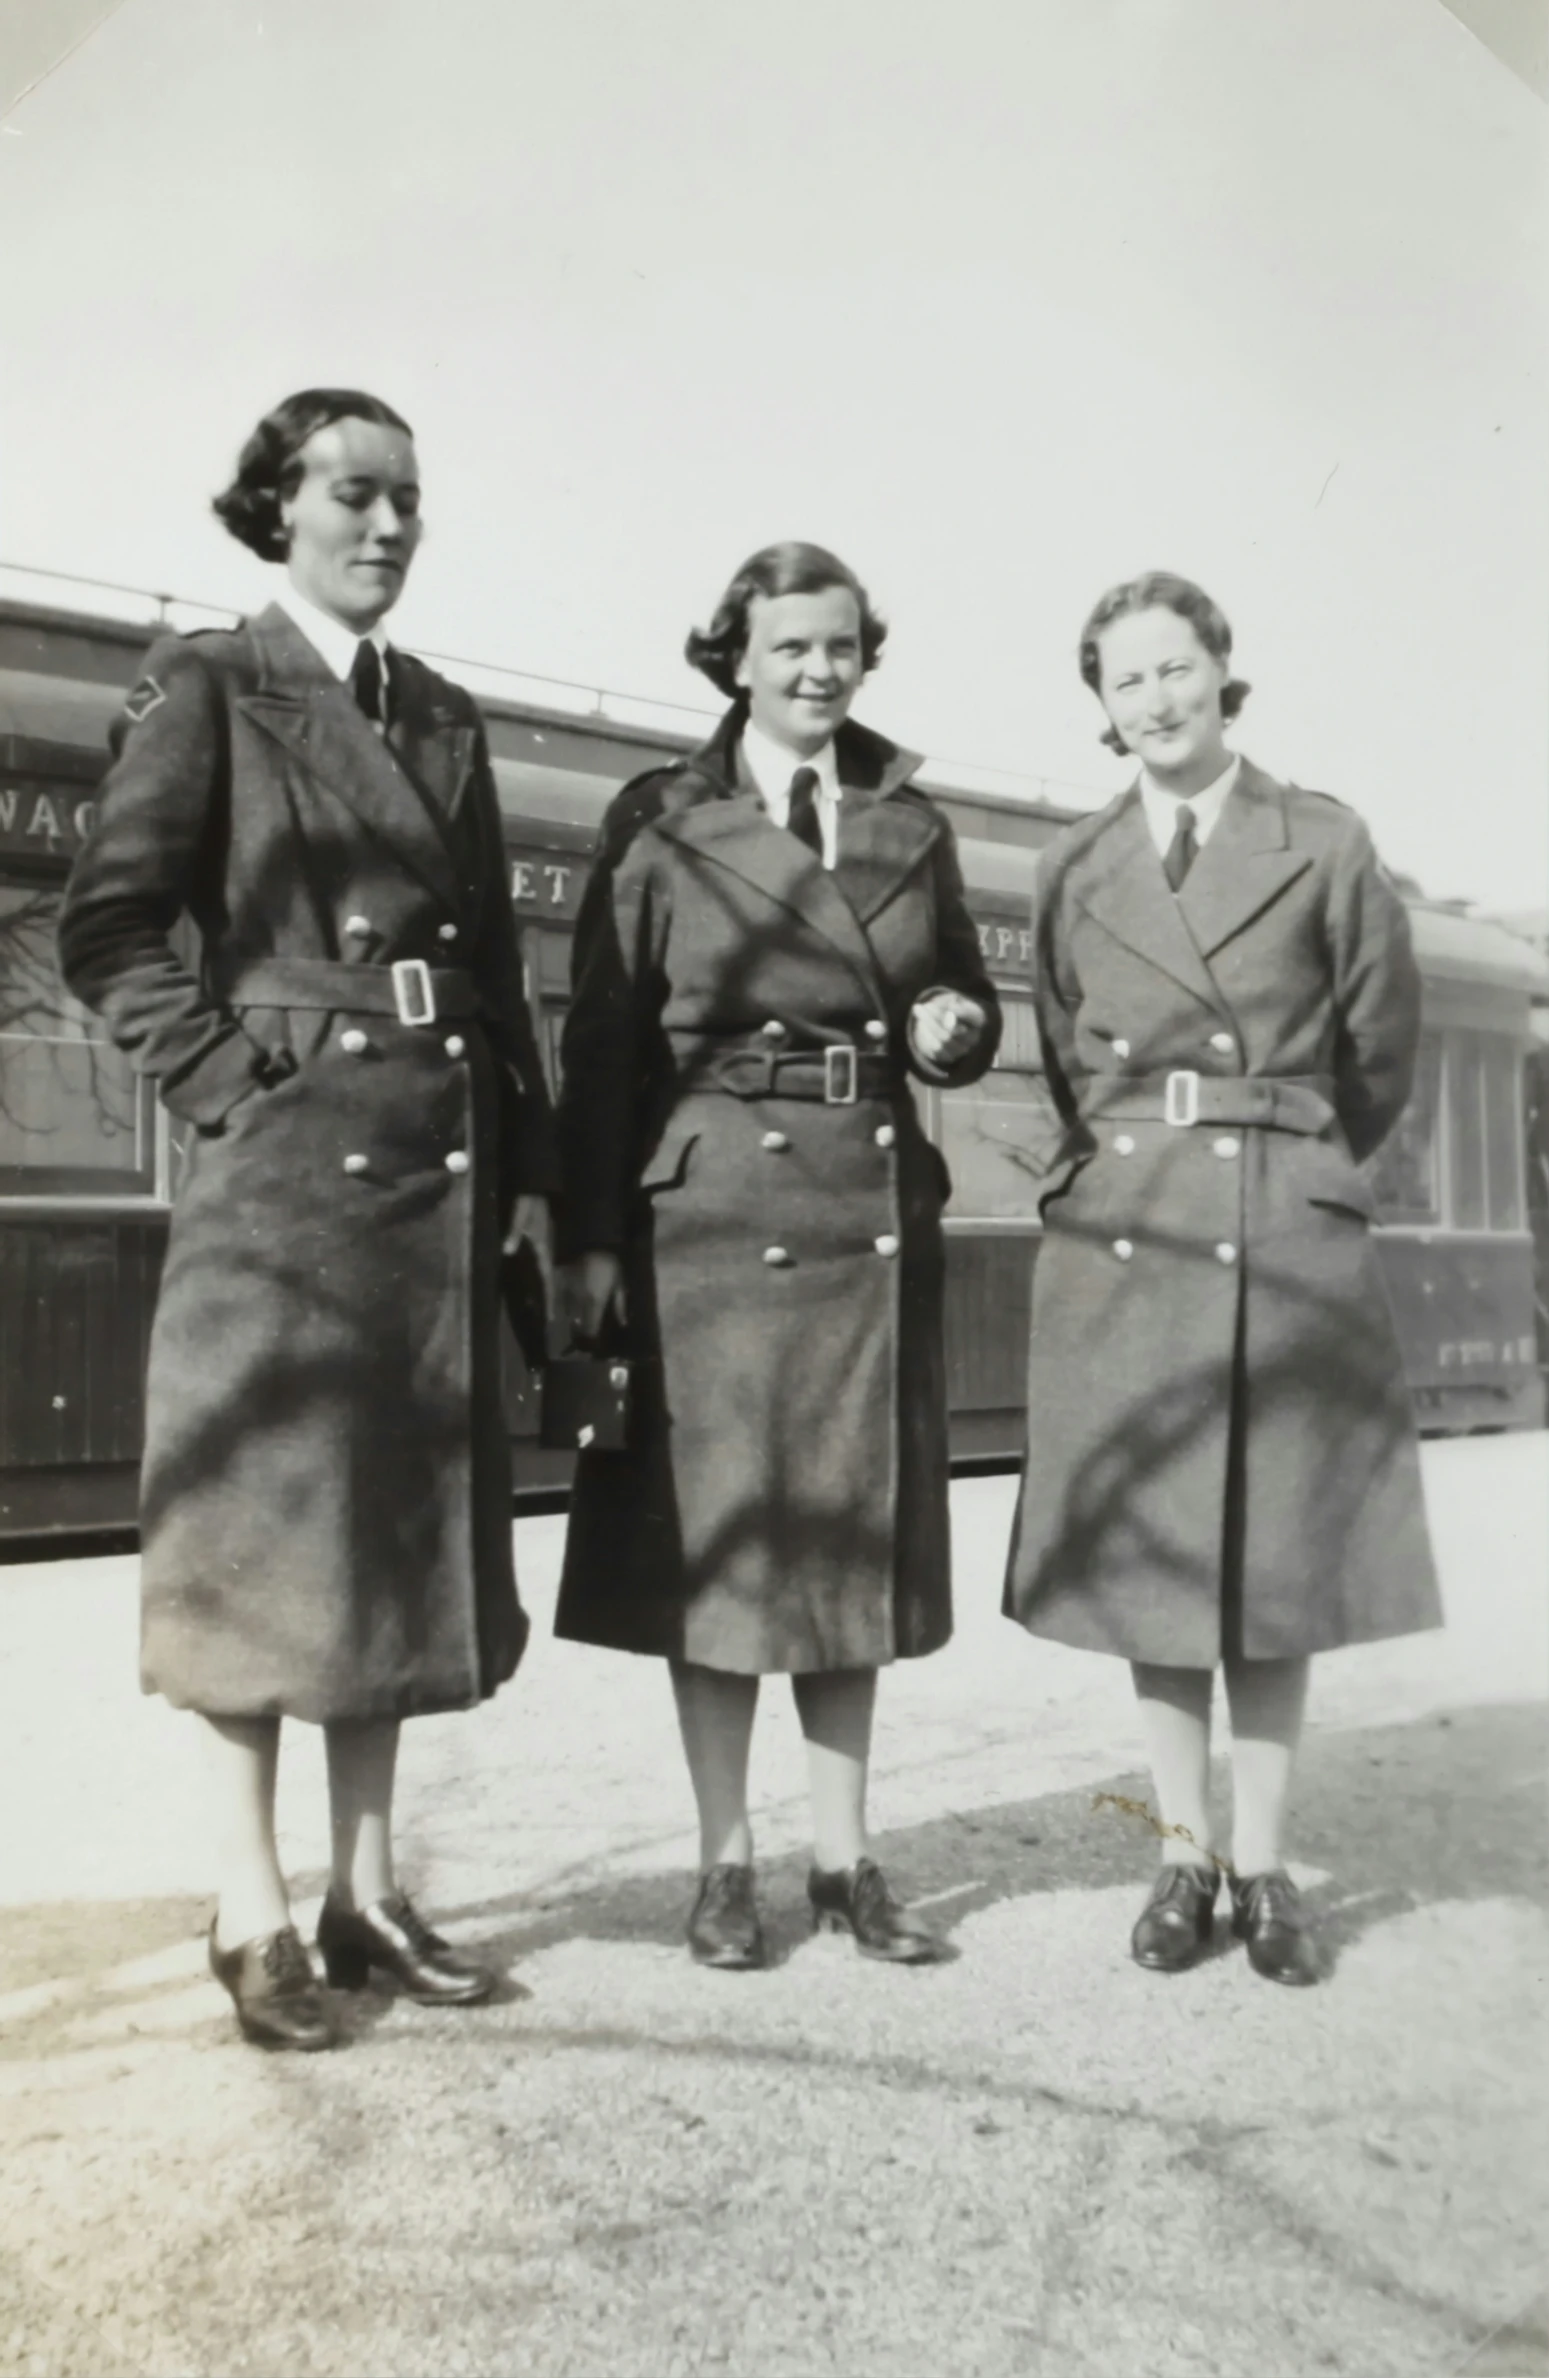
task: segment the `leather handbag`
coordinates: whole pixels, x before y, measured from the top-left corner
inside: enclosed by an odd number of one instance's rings
[[[531,1243],[525,1240],[500,1264],[502,1297],[513,1334],[537,1389],[539,1405],[538,1443],[546,1450],[579,1451],[623,1450],[629,1444],[636,1410],[636,1367],[622,1350],[607,1351],[577,1340],[565,1354],[550,1354],[550,1323],[542,1271]]]

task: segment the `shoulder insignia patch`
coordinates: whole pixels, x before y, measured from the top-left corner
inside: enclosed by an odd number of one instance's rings
[[[147,675],[139,680],[125,700],[124,714],[132,724],[139,724],[157,707],[167,700],[166,693],[154,676]]]

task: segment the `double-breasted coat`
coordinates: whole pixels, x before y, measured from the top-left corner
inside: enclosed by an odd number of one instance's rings
[[[944,1163],[918,1123],[907,1076],[968,1082],[991,1064],[1000,1024],[945,818],[907,782],[919,760],[858,727],[839,732],[840,850],[834,871],[769,817],[738,764],[738,709],[688,764],[627,786],[610,811],[579,921],[559,1116],[563,1169],[561,1250],[614,1249],[623,1256],[630,1342],[642,1360],[640,1430],[631,1447],[580,1458],[557,1622],[561,1635],[743,1673],[867,1668],[936,1649],[951,1633],[946,1408],[942,1331]],[[937,1075],[910,1053],[908,1015],[919,995],[939,986],[963,991],[984,1008],[988,1029],[951,1070]]]
[[[1234,1648],[1250,1658],[1294,1656],[1440,1623],[1410,1407],[1372,1231],[1373,1195],[1361,1169],[1403,1111],[1416,1054],[1420,991],[1406,914],[1357,815],[1329,797],[1278,784],[1245,761],[1212,835],[1174,896],[1135,791],[1066,831],[1041,862],[1034,907],[1035,975],[1045,1067],[1066,1134],[1044,1195],[1029,1366],[1027,1459],[1010,1554],[1005,1609],[1036,1634],[1146,1662],[1203,1668]]]
[[[284,611],[274,606],[238,629],[163,641],[129,700],[94,833],[76,864],[63,909],[60,944],[64,975],[193,1130],[174,1212],[151,1345],[142,1490],[142,1674],[146,1688],[208,1713],[358,1720],[466,1706],[514,1671],[527,1632],[512,1573],[509,1459],[499,1388],[497,1264],[502,1221],[512,1195],[556,1185],[552,1121],[527,1008],[485,738],[471,698],[407,656],[394,654],[394,721],[384,742]],[[193,964],[176,929],[186,917],[199,937]]]

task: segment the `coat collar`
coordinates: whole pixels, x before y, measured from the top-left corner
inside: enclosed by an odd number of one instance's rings
[[[755,790],[737,769],[743,710],[735,704],[681,773],[673,805],[656,821],[658,830],[679,843],[703,852],[822,934],[838,950],[875,1000],[881,983],[864,924],[884,906],[940,833],[939,822],[930,811],[891,798],[921,764],[920,758],[867,729],[847,723],[837,732],[836,747],[843,795],[838,866],[831,872],[797,839],[772,825]]]
[[[1200,852],[1176,898],[1199,952],[1208,959],[1312,866],[1311,856],[1291,849],[1284,788],[1244,758],[1236,784],[1222,809],[1218,824]]]
[[[281,607],[273,604],[248,624],[260,670],[256,692],[239,700],[239,707],[333,793],[441,900],[455,907],[461,886],[447,830],[471,768],[475,733],[438,699],[434,676],[395,654],[396,714],[388,742],[376,734],[315,648]]]

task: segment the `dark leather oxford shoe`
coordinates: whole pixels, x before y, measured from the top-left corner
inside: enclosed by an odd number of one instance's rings
[[[488,1969],[460,1957],[427,1926],[402,1892],[358,1910],[346,1910],[329,1894],[320,1913],[317,1938],[330,1985],[353,1992],[365,1988],[372,1967],[389,1976],[405,1995],[424,2005],[472,2005],[490,1997],[496,1978]]]
[[[861,1859],[853,1868],[826,1872],[815,1867],[809,1872],[808,1891],[815,1929],[851,1932],[862,1955],[886,1961],[915,1964],[940,1961],[949,1954],[945,1943],[929,1926],[895,1899],[881,1870],[872,1859]]]
[[[1287,1873],[1279,1869],[1248,1877],[1231,1876],[1232,1931],[1245,1941],[1250,1964],[1261,1977],[1289,1986],[1308,1987],[1321,1980],[1321,1967],[1314,1939],[1296,1887]]]
[[[209,1970],[231,1996],[242,2035],[257,2045],[311,2053],[333,2046],[336,2030],[303,1943],[291,1925],[249,1940],[228,1951],[219,1948],[213,1921],[209,1937]]]
[[[744,1970],[762,1967],[767,1961],[766,1946],[754,1897],[752,1866],[723,1862],[704,1873],[686,1930],[692,1955],[698,1963],[726,1970]]]
[[[1173,1972],[1192,1966],[1210,1944],[1213,1931],[1213,1909],[1220,1879],[1216,1867],[1169,1861],[1162,1866],[1130,1938],[1133,1959],[1147,1970]]]

